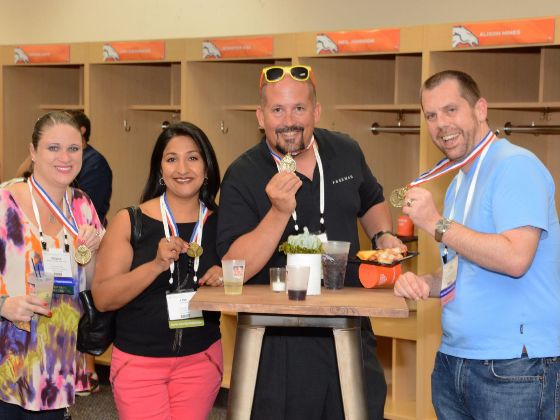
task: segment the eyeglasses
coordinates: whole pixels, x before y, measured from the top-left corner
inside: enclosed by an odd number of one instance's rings
[[[296,65],[298,66],[271,66],[263,68],[261,74],[259,85],[261,90],[265,81],[269,83],[273,83],[281,81],[287,73],[293,80],[300,81],[306,81],[310,79],[314,85],[314,79],[312,73],[312,68],[308,66]]]

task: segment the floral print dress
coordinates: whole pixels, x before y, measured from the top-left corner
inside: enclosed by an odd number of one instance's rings
[[[85,367],[84,355],[76,351],[77,327],[82,311],[78,293],[86,287],[86,270],[71,259],[75,289],[73,294],[53,294],[51,306],[52,318],[36,315],[30,323],[14,323],[2,318],[0,322],[0,400],[33,411],[65,408],[73,404],[76,391],[89,388]],[[16,296],[30,293],[29,274],[33,273],[32,258],[35,262],[43,260],[38,228],[25,215],[7,189],[0,189],[0,295]],[[95,226],[98,231],[102,228],[92,203],[88,196],[75,188],[71,206],[77,225],[88,224]],[[47,243],[47,249],[64,248],[64,234],[62,228],[56,237],[44,236]],[[76,239],[70,241],[70,253],[72,257],[76,246]]]

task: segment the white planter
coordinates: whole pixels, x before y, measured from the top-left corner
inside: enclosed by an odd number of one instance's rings
[[[321,277],[322,271],[321,258],[321,254],[287,254],[287,265],[302,266],[310,266],[310,274],[307,292],[307,295],[321,295]]]

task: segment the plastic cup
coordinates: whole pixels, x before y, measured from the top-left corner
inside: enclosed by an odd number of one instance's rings
[[[28,281],[31,286],[31,294],[44,300],[47,304],[46,308],[51,309],[51,304],[53,291],[54,281],[54,275],[47,273],[43,273],[42,272],[40,276],[36,276],[34,273],[30,273],[28,279]]]
[[[223,279],[224,287],[224,291],[226,295],[241,295],[243,283],[245,266],[245,260],[222,260]]]
[[[322,267],[323,271],[323,284],[326,289],[342,289],[344,286],[344,282],[347,263],[350,246],[350,242],[338,241],[328,241],[323,243]]]
[[[269,269],[270,275],[270,285],[273,292],[286,292],[286,268],[278,267],[274,267]]]
[[[287,275],[286,280],[289,300],[304,300],[306,299],[310,270],[310,266],[286,266]]]

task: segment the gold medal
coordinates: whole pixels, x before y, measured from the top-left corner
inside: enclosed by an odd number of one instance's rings
[[[186,252],[186,254],[190,257],[195,258],[200,257],[203,253],[203,248],[195,242],[191,242],[193,243],[189,243],[189,246]]]
[[[83,244],[78,246],[78,247],[75,251],[74,256],[75,260],[78,264],[83,265],[87,264],[91,259],[92,255],[91,251],[88,247]]]
[[[392,191],[390,197],[390,203],[395,207],[399,208],[403,207],[404,203],[405,196],[408,190],[408,187],[402,187]]]
[[[288,152],[282,159],[279,163],[279,168],[280,172],[287,172],[292,173],[296,171],[296,162]]]

